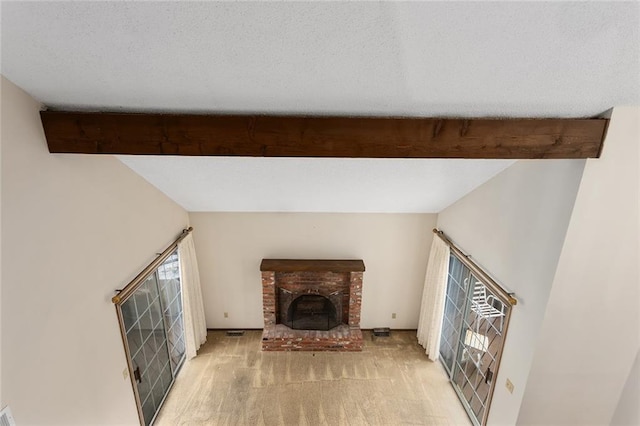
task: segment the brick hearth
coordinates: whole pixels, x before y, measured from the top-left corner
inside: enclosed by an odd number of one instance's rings
[[[288,260],[264,259],[261,264],[262,278],[264,326],[261,348],[265,351],[361,351],[363,344],[360,322],[364,265],[363,260]],[[328,297],[337,293],[342,295],[341,312],[342,324],[328,331],[312,330],[294,330],[280,323],[280,309],[285,309],[296,297],[306,294],[315,294]],[[294,295],[288,300],[279,300],[279,295],[283,289],[286,294]]]

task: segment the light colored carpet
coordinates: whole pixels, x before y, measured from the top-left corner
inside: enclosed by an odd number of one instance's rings
[[[372,338],[370,331],[365,331],[365,347],[362,353],[300,352],[260,352],[261,331],[247,331],[243,337],[227,337],[223,331],[209,331],[207,343],[201,348],[197,357],[185,363],[156,421],[156,425],[288,425],[471,425],[440,364],[429,361],[421,347],[416,343],[415,331],[392,331],[391,336]]]

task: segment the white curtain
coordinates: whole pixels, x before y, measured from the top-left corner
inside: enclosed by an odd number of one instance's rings
[[[434,235],[429,257],[426,274],[422,299],[417,335],[419,344],[425,348],[429,359],[436,361],[439,357],[439,350],[441,335],[441,331],[444,309],[446,289],[450,255],[450,249],[449,245],[436,235]]]
[[[194,243],[191,233],[178,244],[180,264],[182,289],[183,311],[185,335],[186,358],[191,359],[195,357],[197,351],[206,340],[206,335],[207,331],[206,327],[202,294]]]

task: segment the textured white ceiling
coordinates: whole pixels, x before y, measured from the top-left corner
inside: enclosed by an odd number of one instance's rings
[[[562,117],[594,116],[616,105],[640,103],[640,2],[595,2],[191,2],[1,2],[2,74],[47,105],[67,109],[212,112],[240,112],[344,115]],[[436,212],[509,165],[508,161],[285,159],[138,157],[121,160],[190,211],[357,211]]]
[[[265,158],[219,157],[117,156],[119,159],[189,211],[256,211],[279,212],[387,212],[410,213],[422,212],[437,213],[514,162],[510,160],[483,160],[345,159]]]
[[[618,105],[640,103],[640,2],[165,2],[86,2],[2,2],[2,74],[43,102],[52,106],[111,110],[126,109],[182,111],[449,116],[591,116]]]

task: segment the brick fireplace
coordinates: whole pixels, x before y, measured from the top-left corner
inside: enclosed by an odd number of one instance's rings
[[[260,268],[262,276],[264,326],[261,347],[265,351],[362,351],[363,342],[360,321],[363,274],[365,267],[362,260],[307,260],[263,259]]]

